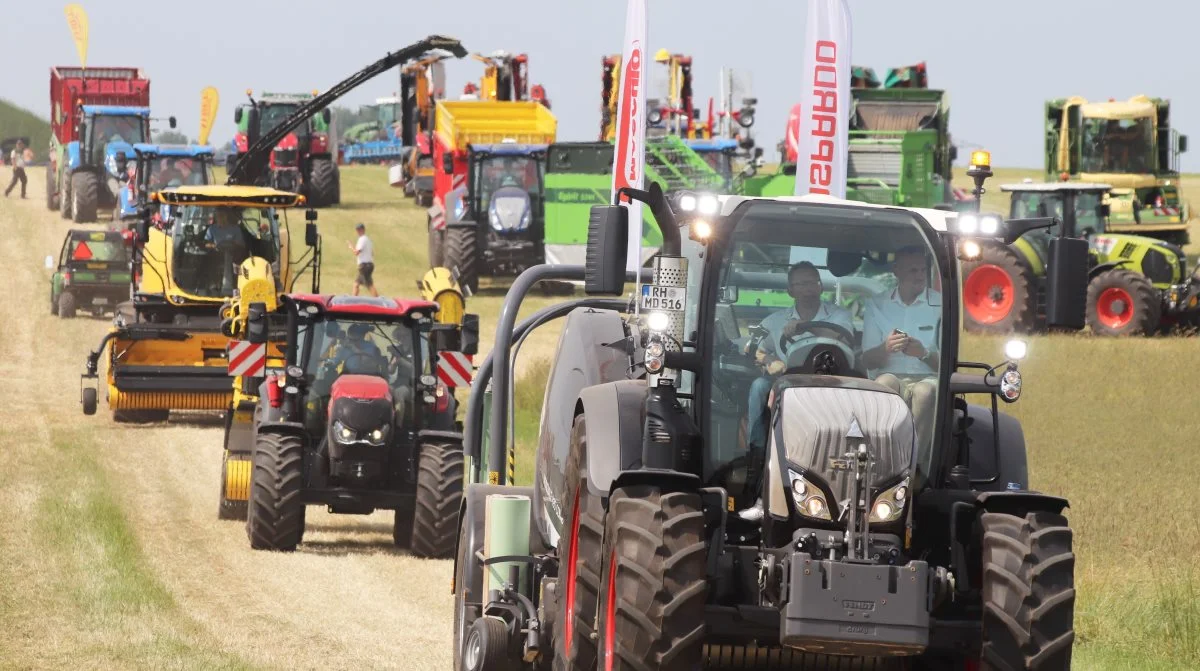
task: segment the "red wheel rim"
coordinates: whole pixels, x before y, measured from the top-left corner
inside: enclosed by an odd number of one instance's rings
[[[566,572],[566,583],[564,597],[566,601],[564,613],[564,649],[569,655],[573,640],[573,625],[575,605],[575,586],[577,570],[579,519],[579,504],[580,492],[577,490],[572,510],[571,533],[569,539]]]
[[[1012,279],[1005,270],[994,264],[985,264],[977,267],[968,275],[963,287],[963,299],[967,313],[974,321],[984,324],[993,324],[1000,321],[1009,315],[1012,310],[1014,303]]]
[[[604,657],[604,671],[611,671],[614,667],[616,593],[616,576],[617,570],[615,549],[610,558],[609,578],[606,593],[606,607]]]
[[[1098,298],[1096,308],[1098,321],[1107,328],[1119,329],[1129,324],[1133,318],[1133,300],[1131,294],[1124,289],[1117,287],[1109,287],[1102,292]]]

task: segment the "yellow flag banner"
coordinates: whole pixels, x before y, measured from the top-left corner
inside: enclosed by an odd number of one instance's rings
[[[214,87],[209,86],[203,89],[201,97],[200,128],[198,143],[202,145],[207,144],[209,135],[215,120],[217,111],[219,104],[219,97],[218,90]]]
[[[86,62],[89,26],[87,15],[82,6],[78,4],[68,4],[65,8],[65,14],[79,57],[82,68],[86,69]]]

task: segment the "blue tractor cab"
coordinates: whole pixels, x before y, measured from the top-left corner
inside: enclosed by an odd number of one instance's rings
[[[734,175],[734,160],[739,150],[738,142],[730,138],[712,138],[708,139],[686,139],[684,143],[708,163],[710,167],[722,177],[724,192],[728,193],[732,186]]]
[[[146,142],[150,134],[150,108],[141,106],[82,105],[80,109],[78,140],[68,143],[65,148],[65,157],[58,175],[56,192],[62,194],[62,214],[78,223],[95,222],[98,210],[118,207],[119,183],[118,156],[128,160],[134,157],[134,145]],[[176,123],[173,117],[169,120],[173,129]]]
[[[119,189],[114,221],[119,219],[128,223],[136,222],[151,193],[179,186],[195,186],[216,184],[213,169],[215,161],[214,147],[207,145],[197,145],[138,143],[132,146],[135,162],[119,161],[115,170],[124,187]],[[165,210],[159,215],[165,219],[168,214]],[[170,207],[164,203],[163,208]]]

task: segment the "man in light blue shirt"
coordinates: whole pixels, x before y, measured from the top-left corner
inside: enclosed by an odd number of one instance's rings
[[[766,407],[773,378],[785,370],[787,353],[779,351],[779,340],[785,336],[791,337],[806,331],[824,337],[838,337],[836,332],[816,326],[799,328],[806,322],[826,322],[841,326],[852,334],[854,330],[851,313],[844,308],[821,300],[820,296],[824,288],[817,268],[810,262],[802,261],[791,266],[788,275],[788,293],[795,300],[793,305],[769,315],[759,323],[767,333],[758,346],[757,358],[767,374],[752,383],[749,395],[747,438],[749,449],[765,448],[767,419]]]
[[[929,263],[926,250],[918,245],[897,250],[892,268],[897,280],[897,288],[874,299],[866,305],[862,343],[864,366],[876,381],[897,391],[911,407],[917,427],[917,440],[922,449],[929,449],[937,394],[937,377],[940,364],[940,338],[943,303],[939,292],[928,287]]]

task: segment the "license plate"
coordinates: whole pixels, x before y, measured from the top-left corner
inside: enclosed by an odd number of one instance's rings
[[[94,297],[92,301],[93,305],[107,305],[110,301],[104,297]]]
[[[686,299],[686,288],[680,287],[664,287],[649,285],[642,285],[642,294],[641,309],[649,310],[683,311]]]

